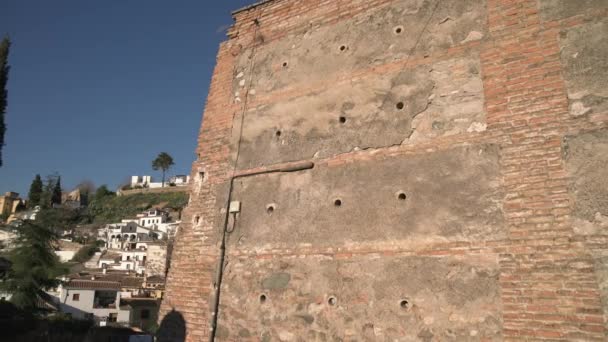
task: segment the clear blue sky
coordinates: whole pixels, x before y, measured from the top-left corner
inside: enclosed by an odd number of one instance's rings
[[[93,1],[71,0],[0,0],[0,35],[8,34],[13,42],[9,59],[11,67],[8,86],[7,131],[4,153],[4,166],[0,168],[0,192],[17,191],[25,197],[35,174],[47,175],[57,171],[62,177],[62,186],[69,190],[82,180],[92,180],[96,185],[107,184],[113,188],[131,175],[149,174],[159,179],[160,174],[151,169],[151,161],[161,150],[171,154],[176,163],[169,174],[188,174],[193,160],[197,134],[219,43],[225,39],[225,30],[232,22],[230,12],[256,0],[226,0],[216,1],[194,0],[113,0]]]

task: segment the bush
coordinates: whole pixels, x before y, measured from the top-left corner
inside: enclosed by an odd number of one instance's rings
[[[79,263],[83,263],[89,260],[99,249],[96,242],[93,244],[87,245],[80,248],[76,254],[74,256],[71,261],[77,262]]]

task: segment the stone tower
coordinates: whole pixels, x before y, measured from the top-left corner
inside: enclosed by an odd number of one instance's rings
[[[175,244],[160,321],[161,341],[317,341],[388,341],[606,340],[608,277],[608,0],[523,0],[269,0],[233,12],[235,22],[219,50],[191,175],[194,185]]]

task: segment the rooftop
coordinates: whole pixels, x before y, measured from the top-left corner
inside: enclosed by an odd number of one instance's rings
[[[152,275],[154,276],[149,276],[146,281],[149,283],[163,283],[165,282],[165,278],[159,275]]]
[[[133,276],[133,272],[125,271],[106,271],[105,275],[101,269],[96,269],[92,270],[90,269],[70,276],[69,275],[70,281],[64,286],[70,288],[99,289],[142,288],[143,278],[141,277]]]
[[[110,289],[117,290],[121,287],[119,282],[113,281],[92,280],[74,279],[76,280],[71,280],[64,285],[66,288],[79,289]]]

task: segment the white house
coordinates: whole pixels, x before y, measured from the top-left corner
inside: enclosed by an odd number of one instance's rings
[[[131,177],[130,188],[159,188],[163,187],[163,182],[154,182],[153,178],[147,175],[141,176],[135,175]],[[165,180],[164,186],[188,186],[190,179],[190,175],[175,175]]]
[[[120,270],[129,271],[135,271],[136,274],[143,275],[146,270],[146,265],[147,253],[146,249],[142,248],[138,250],[130,250],[126,251],[120,250],[116,251],[108,251],[98,260],[98,267],[102,269]]]
[[[131,182],[130,184],[131,188],[139,188],[137,187],[146,188],[159,188],[163,187],[163,183],[161,182],[154,182],[152,177],[150,176],[145,175],[143,176],[131,176]]]
[[[148,187],[152,182],[152,178],[153,177],[144,175],[145,176],[131,176],[131,181],[130,186],[133,187]]]
[[[170,184],[174,184],[176,186],[187,186],[190,180],[190,176],[188,175],[177,175],[170,178],[169,181]]]
[[[70,279],[64,279],[64,284],[59,286],[56,292],[48,292],[54,296],[60,311],[79,319],[93,319],[100,325],[117,324],[121,325],[142,327],[149,323],[156,321],[159,304],[155,291],[144,288],[143,284],[144,278],[132,276],[129,272],[104,272],[102,274],[86,273],[72,275]]]
[[[68,281],[65,285],[60,285],[59,290],[59,301],[60,311],[68,314],[77,319],[94,319],[97,321],[104,321],[128,324],[130,320],[130,310],[120,308],[120,292],[121,286],[120,282],[114,281],[108,281],[96,280],[93,276],[90,280],[78,279]]]
[[[138,224],[143,227],[154,228],[160,224],[168,222],[168,213],[164,211],[157,209],[151,209],[137,215]]]
[[[177,221],[175,222],[170,222],[162,223],[157,226],[157,230],[167,234],[168,238],[172,238],[176,235],[180,225],[181,221]]]
[[[106,242],[106,248],[111,249],[133,249],[137,248],[137,242],[144,241],[152,241],[162,239],[168,235],[161,231],[151,228],[144,227],[139,225],[135,222],[129,220],[129,222],[125,222],[110,224],[98,231],[98,238]]]

